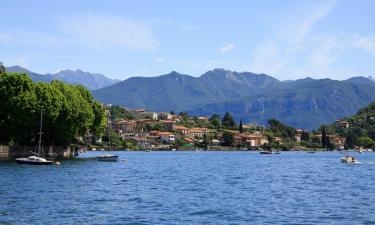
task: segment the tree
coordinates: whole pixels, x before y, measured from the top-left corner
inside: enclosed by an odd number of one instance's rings
[[[173,110],[171,111],[170,112],[171,115],[175,115],[175,113]]]
[[[40,112],[43,111],[43,141],[44,145],[68,145],[76,142],[78,137],[85,137],[89,134],[98,135],[105,125],[105,118],[104,109],[101,104],[95,101],[89,91],[81,86],[69,85],[59,81],[53,81],[50,83],[33,83],[29,77],[25,74],[9,73],[5,72],[0,75],[0,142],[5,143],[12,142],[19,145],[26,145],[35,144],[36,140],[36,133],[38,129]]]
[[[327,140],[327,136],[325,126],[323,126],[322,129],[322,134],[321,139],[322,147],[325,148],[328,146],[327,143],[328,145]]]
[[[353,149],[354,147],[353,139],[352,134],[351,136],[350,134],[346,136],[345,141],[345,149]]]
[[[281,137],[294,139],[295,135],[295,129],[291,127],[285,125],[279,121],[275,119],[270,119],[268,122],[270,126],[269,125],[269,129],[276,135],[274,136],[279,136]]]
[[[357,141],[357,145],[360,146],[367,148],[372,148],[374,145],[374,140],[373,140],[369,137],[359,137]]]
[[[220,115],[215,114],[213,115],[209,118],[209,121],[213,128],[218,129],[220,129],[221,125],[221,120],[219,116]]]
[[[5,73],[6,70],[2,62],[0,62],[0,74]]]
[[[228,146],[232,146],[234,143],[234,137],[232,133],[230,132],[224,132],[222,137],[223,139],[223,145]]]
[[[239,125],[239,132],[242,133],[244,132],[242,121],[242,120],[241,118]]]
[[[228,111],[227,114],[226,112],[222,120],[222,125],[226,127],[227,128],[232,128],[236,127],[236,124],[232,116]]]
[[[310,139],[309,134],[310,133],[303,131],[301,135],[301,141],[306,141],[307,143]]]
[[[204,134],[203,137],[203,142],[202,143],[205,150],[209,149],[208,148],[209,142],[210,144],[210,139],[208,135]]]

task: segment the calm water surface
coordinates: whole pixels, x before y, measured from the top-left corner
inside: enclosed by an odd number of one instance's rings
[[[310,154],[293,152],[283,153],[279,155],[262,155],[252,152],[120,152],[120,157],[127,160],[114,163],[86,159],[64,160],[60,166],[39,166],[17,165],[13,162],[0,162],[0,224],[341,224],[375,224],[375,153],[355,154],[362,164],[356,165],[341,164],[339,159],[345,155],[334,152]],[[80,157],[94,156],[98,152],[92,152]]]

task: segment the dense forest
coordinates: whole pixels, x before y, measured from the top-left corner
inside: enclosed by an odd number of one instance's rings
[[[49,83],[34,82],[25,74],[11,73],[5,72],[4,67],[0,64],[0,143],[14,145],[30,145],[35,144],[40,122],[40,115],[43,111],[43,145],[67,145],[78,142],[78,138],[84,141],[93,139],[91,137],[100,137],[105,126],[105,112],[103,106],[98,102],[94,100],[90,92],[82,86],[78,85],[71,85],[58,81],[53,81]]]

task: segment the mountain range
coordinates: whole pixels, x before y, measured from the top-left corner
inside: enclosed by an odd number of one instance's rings
[[[56,73],[52,74],[40,74],[30,71],[29,70],[19,66],[14,66],[10,67],[6,67],[6,71],[11,72],[24,73],[28,74],[33,81],[42,82],[49,82],[53,80],[60,80],[72,84],[80,84],[91,90],[94,90],[109,86],[115,83],[119,82],[119,80],[111,79],[101,74],[97,73],[93,73],[85,72],[81,70],[62,70]]]
[[[281,81],[266,74],[256,74],[248,72],[238,72],[221,69],[211,70],[198,77],[183,74],[173,71],[165,75],[150,77],[132,77],[122,81],[111,79],[101,74],[85,72],[81,70],[65,70],[52,74],[41,74],[35,73],[19,66],[5,68],[10,72],[27,73],[33,81],[48,82],[52,80],[59,80],[73,84],[80,84],[91,90],[95,98],[104,103],[116,104],[132,108],[143,108],[154,111],[164,111],[187,112],[192,115],[207,115],[218,114],[222,116],[226,112],[230,112],[238,122],[241,118],[245,122],[254,122],[266,124],[268,119],[273,118],[291,126],[309,129],[316,129],[322,124],[331,123],[340,118],[352,115],[360,109],[375,100],[375,80],[371,77],[355,77],[342,81],[327,79],[317,79],[307,78],[296,80]]]
[[[309,129],[316,129],[322,124],[330,123],[340,118],[350,115],[375,100],[375,83],[372,79],[363,77],[355,77],[342,81],[327,79],[316,79],[308,78],[291,81],[280,81],[268,75],[245,72],[238,72],[221,69],[213,69],[198,77],[178,73],[174,71],[168,74],[155,77],[132,77],[124,81],[116,83],[110,86],[93,91],[94,96],[101,102],[121,105],[133,108],[144,108],[155,111],[168,111],[173,110],[177,112],[185,111],[193,115],[211,115],[215,113],[222,115],[226,112],[231,112],[236,119],[245,122],[256,122],[264,124],[271,118],[277,119],[291,126]]]

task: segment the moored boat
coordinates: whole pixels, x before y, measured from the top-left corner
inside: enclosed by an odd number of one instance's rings
[[[103,155],[97,156],[98,161],[103,161],[112,162],[116,162],[118,160],[118,156],[116,155],[109,154],[105,154]]]
[[[258,153],[263,154],[280,154],[280,152],[278,151],[261,151]]]
[[[16,158],[16,163],[20,164],[39,165],[50,165],[54,162],[43,158],[43,152],[41,142],[42,144],[42,136],[43,132],[42,131],[43,115],[43,111],[41,111],[40,124],[39,137],[37,149],[37,152],[32,152],[33,155],[26,158]]]
[[[18,164],[22,164],[39,165],[50,165],[54,162],[49,160],[48,160],[44,158],[36,156],[30,156],[26,158],[17,158],[16,161]]]

